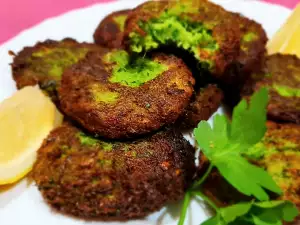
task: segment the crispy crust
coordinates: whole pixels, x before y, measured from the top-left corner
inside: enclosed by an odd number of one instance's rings
[[[266,33],[261,24],[258,23],[237,13],[232,13],[228,20],[232,23],[236,23],[240,25],[241,40],[239,54],[236,60],[225,72],[224,79],[223,81],[227,84],[234,84],[236,90],[238,84],[240,88],[249,77],[251,72],[257,72],[261,68],[266,51],[265,47],[268,40]],[[257,35],[250,41],[245,41],[243,37],[249,33]]]
[[[193,98],[183,114],[178,120],[177,124],[180,128],[184,129],[188,129],[195,128],[201,120],[208,120],[211,116],[219,107],[223,98],[223,94],[221,90],[215,85],[210,85],[202,90],[195,91]],[[123,48],[122,43],[123,38],[124,34],[119,28],[114,20],[115,17],[122,15],[128,16],[131,10],[124,10],[120,11],[117,11],[111,14],[110,14],[101,21],[94,34],[94,39],[96,43],[106,47],[113,48]]]
[[[112,148],[109,152],[98,145],[82,145],[78,138],[79,130],[73,126],[65,124],[51,132],[38,152],[38,157],[32,172],[32,176],[47,203],[59,212],[87,219],[116,220],[124,220],[143,217],[150,213],[158,210],[167,203],[182,199],[185,190],[191,182],[195,171],[194,156],[194,148],[184,139],[180,133],[173,130],[162,131],[151,136],[131,142],[104,142],[112,144]]]
[[[252,74],[251,78],[247,82],[244,87],[242,91],[242,96],[247,98],[254,92],[258,90],[263,87],[267,87],[270,88],[270,93],[269,91],[270,98],[268,106],[268,117],[273,120],[278,121],[285,121],[300,124],[300,97],[285,97],[278,94],[272,86],[275,84],[277,85],[281,85],[300,90],[300,59],[293,55],[286,55],[276,54],[267,57],[264,66],[260,72]]]
[[[240,51],[239,56],[237,60],[240,65],[241,65],[242,69],[239,73],[245,73],[249,74],[249,73],[261,68],[260,66],[266,52],[266,48],[265,47],[268,40],[266,33],[261,24],[258,23],[239,14],[235,15],[239,20],[238,24],[241,24],[241,32],[242,36],[246,35],[248,33],[254,33],[258,36],[251,41],[242,41],[240,48]],[[244,79],[245,81],[245,76]]]
[[[229,13],[219,6],[204,0],[181,0],[180,3],[191,5],[195,8],[198,8],[199,13],[194,13],[184,14],[189,16],[190,20],[194,22],[201,22],[207,27],[212,30],[212,35],[219,45],[219,50],[216,51],[214,55],[209,56],[204,51],[199,54],[205,54],[207,59],[212,60],[215,64],[214,68],[211,72],[217,77],[221,77],[223,73],[229,65],[235,61],[239,53],[240,39],[240,32],[238,26],[234,23],[226,23],[223,18],[215,16],[216,14],[221,13],[228,17]],[[169,8],[177,4],[176,1],[149,1],[135,8],[129,16],[126,23],[124,42],[126,46],[130,49],[131,42],[129,37],[131,32],[137,32],[143,36],[147,33],[138,25],[140,21],[148,21],[154,18],[158,18],[160,14]]]
[[[217,110],[220,106],[223,98],[223,93],[221,89],[220,89],[215,85],[210,84],[210,85],[195,92],[192,100],[189,105],[181,116],[176,124],[176,126],[180,128],[181,129],[189,129],[196,128],[199,122],[203,120],[208,120]]]
[[[59,90],[60,101],[62,110],[73,119],[77,121],[85,128],[91,132],[107,138],[115,139],[130,138],[154,131],[164,126],[175,122],[182,113],[184,109],[188,105],[193,92],[194,80],[191,73],[182,61],[174,56],[159,54],[154,55],[152,59],[160,63],[168,66],[167,70],[153,80],[149,81],[142,85],[134,88],[115,83],[112,83],[108,80],[112,73],[112,64],[105,63],[103,59],[107,52],[87,54],[86,59],[66,70],[63,76],[61,87]],[[94,84],[100,84],[106,90],[118,93],[119,97],[116,103],[110,104],[100,102],[96,103],[91,96],[90,91],[90,86]]]
[[[44,74],[43,69],[45,68],[34,68],[33,63],[38,59],[31,56],[36,52],[49,50],[61,47],[71,49],[77,49],[86,48],[90,51],[99,49],[97,45],[83,43],[79,43],[73,39],[69,38],[66,38],[60,41],[47,40],[43,42],[38,42],[35,46],[31,47],[26,47],[15,56],[11,65],[12,69],[13,78],[16,82],[17,88],[20,89],[26,86],[31,86],[38,85],[48,93],[56,103],[57,101],[57,94],[56,89],[60,82],[60,77],[51,76],[48,74]]]
[[[224,73],[221,85],[225,95],[225,100],[228,105],[232,107],[236,105],[240,100],[240,93],[245,83],[249,78],[252,73],[256,73],[262,68],[266,51],[265,46],[268,39],[264,30],[262,26],[258,23],[237,13],[232,13],[231,17],[228,18],[228,20],[235,21],[240,25],[241,38],[241,42],[240,46],[239,55],[234,63],[228,67]],[[250,41],[245,41],[244,38],[247,34],[253,34],[257,36]]]
[[[96,29],[93,35],[95,43],[109,48],[123,48],[123,40],[124,34],[120,26],[114,19],[119,16],[126,16],[132,11],[130,10],[121,10],[108,15],[102,20]]]

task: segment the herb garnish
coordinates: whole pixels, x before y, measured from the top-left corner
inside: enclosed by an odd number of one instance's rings
[[[235,225],[246,225],[250,224],[261,225],[281,225],[283,220],[287,222],[292,222],[297,215],[298,215],[298,211],[294,204],[288,201],[269,201],[265,202],[251,202],[241,203],[231,206],[224,208],[219,209],[216,215],[203,223],[201,225],[228,225],[226,224]]]
[[[269,201],[269,196],[266,190],[272,191],[277,194],[281,194],[282,192],[270,175],[263,169],[248,162],[242,155],[261,140],[264,136],[266,131],[266,109],[268,102],[268,93],[267,89],[262,89],[251,97],[249,106],[245,100],[242,100],[234,109],[231,123],[224,115],[217,115],[214,119],[213,124],[213,128],[205,121],[200,122],[198,126],[194,131],[195,137],[203,153],[209,161],[210,165],[202,178],[194,183],[190,189],[186,193],[180,219],[177,225],[183,225],[190,200],[192,196],[198,196],[215,210],[216,215],[201,224],[204,225],[246,225],[250,224],[259,225],[281,225],[283,221],[291,222],[298,215],[298,211],[294,204],[288,201]],[[219,172],[232,186],[245,195],[254,197],[259,201],[254,201],[239,203],[228,207],[222,208],[217,207],[201,190],[201,186],[209,175],[214,166]]]

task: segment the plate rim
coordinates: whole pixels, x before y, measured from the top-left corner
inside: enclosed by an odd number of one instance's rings
[[[11,46],[14,42],[18,42],[20,40],[18,39],[26,38],[26,36],[30,36],[30,32],[33,30],[37,29],[41,26],[43,26],[51,21],[59,20],[69,15],[69,14],[73,14],[80,13],[80,11],[89,10],[87,9],[92,8],[101,5],[105,5],[106,8],[112,8],[115,6],[120,7],[137,4],[144,1],[145,0],[122,0],[124,1],[118,0],[120,1],[116,1],[105,3],[98,3],[92,4],[88,6],[83,7],[70,10],[61,14],[51,17],[47,18],[32,26],[21,31],[16,35],[8,40],[4,42],[0,45],[0,58],[1,60],[2,52],[7,55],[7,49],[11,48]],[[221,2],[225,4],[234,4],[231,2],[238,2],[238,4],[248,4],[265,5],[265,7],[269,7],[278,8],[278,10],[285,10],[289,14],[292,10],[280,5],[267,2],[264,2],[256,0],[234,0],[228,1],[225,3],[221,0],[216,0],[213,2],[217,2],[217,4]],[[146,219],[148,218],[144,218],[144,219],[140,221],[141,222],[137,224],[153,225],[155,223]],[[0,83],[1,81],[1,76],[0,78]],[[40,40],[38,41],[42,41],[44,40]],[[134,221],[132,221],[135,225]]]

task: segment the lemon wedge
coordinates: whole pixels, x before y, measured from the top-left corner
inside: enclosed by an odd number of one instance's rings
[[[294,54],[300,57],[300,5],[299,3],[298,5],[294,10],[292,14],[285,23],[274,36],[268,43],[267,45],[267,49],[269,54],[279,53],[288,54]]]
[[[0,105],[0,185],[14,183],[26,175],[31,169],[36,158],[36,153],[38,149],[51,130],[62,123],[63,116],[58,111],[55,106],[48,97],[47,98],[38,87],[25,87],[17,92],[9,98],[3,101]]]

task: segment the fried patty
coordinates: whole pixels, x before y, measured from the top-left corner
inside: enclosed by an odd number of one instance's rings
[[[268,122],[268,130],[262,142],[264,146],[264,151],[258,151],[260,148],[260,144],[250,151],[246,156],[254,163],[266,169],[276,182],[283,191],[283,194],[280,199],[293,201],[300,210],[300,181],[299,177],[300,171],[300,126],[295,124],[280,124],[272,122]]]
[[[265,87],[269,89],[269,94],[270,98],[268,106],[268,118],[272,120],[279,121],[285,121],[300,124],[300,59],[293,55],[288,55],[276,54],[267,57],[264,65],[260,72],[252,74],[242,91],[242,96],[247,97],[251,96],[253,92],[258,91],[260,88]]]
[[[207,120],[217,111],[221,104],[223,97],[223,92],[216,85],[210,84],[205,87],[200,89],[196,92],[195,92],[191,101],[187,108],[185,108],[184,112],[178,120],[177,124],[176,124],[178,128],[185,129],[190,129],[198,127],[199,122],[203,120]]]
[[[283,195],[279,197],[273,195],[274,199],[291,200],[300,210],[300,181],[299,177],[300,171],[300,126],[295,124],[281,124],[268,121],[267,126],[267,131],[262,141],[257,144],[244,155],[250,162],[265,169],[272,177],[277,184],[283,191]],[[215,170],[210,176],[206,182],[204,187],[206,194],[213,197],[218,204],[222,206],[239,202],[245,200],[249,200],[249,198],[243,195],[236,190],[222,178],[220,174]],[[203,169],[207,166],[207,160],[201,156],[201,158]]]
[[[194,93],[190,103],[178,120],[177,127],[184,129],[188,129],[195,128],[201,120],[208,120],[211,116],[220,106],[223,95],[222,91],[215,85],[208,85],[207,87],[195,90],[195,93]],[[94,39],[97,44],[111,48],[123,48],[123,44],[122,42],[124,34],[124,28],[126,20],[131,10],[121,10],[123,11],[118,11],[111,14],[106,17],[101,21],[94,34]]]
[[[173,130],[164,130],[148,137],[130,142],[110,142],[97,139],[84,133],[70,124],[66,124],[54,130],[45,140],[38,152],[38,156],[32,172],[32,176],[47,203],[60,212],[82,218],[108,220],[126,220],[132,218],[144,217],[150,213],[158,210],[167,203],[182,199],[184,192],[191,182],[195,171],[194,148],[185,140],[181,134]]]
[[[228,23],[235,23],[239,25],[240,31],[240,42],[239,53],[237,58],[234,63],[228,67],[224,73],[222,81],[226,85],[230,84],[235,86],[229,86],[230,89],[235,90],[240,89],[245,82],[249,77],[251,73],[256,72],[261,68],[266,51],[265,47],[268,40],[266,33],[261,24],[258,23],[237,13],[232,13],[229,15],[222,15],[221,13],[216,15],[220,16],[220,20],[221,19],[227,18]],[[236,91],[232,94],[238,94]],[[235,97],[231,95],[230,97]]]
[[[240,76],[246,76],[242,73],[248,73],[260,69],[261,62],[262,62],[266,52],[266,48],[265,47],[268,40],[266,33],[261,24],[258,23],[239,14],[235,14],[233,21],[237,21],[240,26],[241,36],[241,41],[239,55],[237,59],[238,67]]]
[[[230,22],[221,17],[228,16],[232,15],[219,6],[204,0],[181,0],[179,1],[149,1],[139,6],[130,13],[125,26],[125,34],[124,41],[127,47],[133,52],[145,52],[165,46],[178,47],[189,51],[198,61],[203,69],[207,69],[218,77],[222,76],[227,67],[235,61],[239,54],[241,33],[238,24],[230,20]],[[216,16],[216,14],[222,14],[222,16]]]
[[[125,30],[125,44],[134,52],[140,52],[168,46],[172,48],[175,46],[188,51],[202,64],[200,67],[208,69],[221,81],[226,85],[230,84],[236,89],[240,87],[248,77],[249,73],[260,67],[262,59],[265,53],[265,45],[267,41],[266,33],[260,24],[237,13],[228,12],[221,7],[205,0],[182,0],[178,1],[166,1],[160,2],[154,1],[145,3],[135,9],[129,17]],[[232,93],[231,88],[225,91]],[[239,93],[236,92],[231,95]]]
[[[95,45],[84,43],[79,43],[72,39],[68,38],[59,41],[47,40],[43,42],[38,42],[34,47],[26,47],[13,58],[12,69],[13,77],[16,82],[17,88],[20,89],[25,86],[33,86],[38,84],[43,90],[51,96],[53,100],[57,101],[57,95],[56,90],[60,83],[61,76],[65,68],[75,63],[86,56],[86,52],[99,48]]]
[[[131,10],[122,10],[110,14],[103,19],[98,26],[95,31],[93,35],[95,43],[109,48],[123,48],[124,27],[125,25],[126,20]]]
[[[106,138],[115,139],[131,138],[157,130],[163,126],[174,123],[182,113],[187,106],[193,93],[194,78],[181,59],[171,55],[159,54],[153,55],[152,58],[145,58],[139,57],[134,59],[126,52],[122,50],[104,50],[100,52],[88,54],[86,58],[68,69],[64,72],[61,85],[59,92],[61,107],[64,112],[73,119],[81,124],[84,128],[93,133]]]

